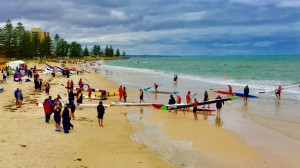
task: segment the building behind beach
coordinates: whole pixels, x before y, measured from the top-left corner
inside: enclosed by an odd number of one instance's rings
[[[30,32],[32,36],[37,35],[41,43],[46,37],[49,37],[49,32],[42,32],[41,28],[32,28]]]

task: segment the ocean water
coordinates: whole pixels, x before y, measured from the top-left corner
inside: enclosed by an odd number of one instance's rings
[[[260,97],[256,99],[250,99],[246,102],[241,98],[230,103],[226,102],[222,109],[221,115],[222,127],[215,122],[215,117],[200,118],[198,122],[206,122],[217,127],[228,130],[234,133],[245,142],[267,157],[286,163],[288,165],[280,167],[295,167],[300,151],[299,142],[300,144],[300,115],[299,111],[300,105],[300,89],[299,85],[300,81],[300,56],[205,56],[200,57],[136,57],[125,60],[104,61],[98,62],[102,65],[90,66],[86,64],[82,66],[94,70],[121,85],[125,86],[131,91],[128,95],[128,101],[139,102],[138,88],[143,88],[152,87],[154,82],[161,85],[158,89],[162,91],[178,91],[185,103],[185,94],[190,90],[192,94],[197,93],[196,98],[201,101],[203,100],[203,92],[211,88],[226,90],[228,84],[232,85],[235,92],[243,92],[244,85],[249,85],[251,94],[258,96]],[[183,156],[189,157],[179,161],[192,167],[197,167],[200,163],[190,163],[190,157],[194,156],[198,158],[203,157],[201,153],[190,150],[192,142],[184,139],[179,141],[175,141],[168,139],[162,129],[164,122],[159,125],[154,125],[141,120],[141,114],[137,110],[131,112],[128,117],[129,121],[144,125],[144,129],[132,135],[133,139],[148,146],[157,152],[175,163]],[[168,103],[169,94],[155,94],[145,92],[144,100],[148,102]],[[274,92],[278,85],[282,85],[284,89],[280,100],[276,98]],[[153,113],[152,107],[144,107],[144,113]],[[173,74],[180,76],[176,85],[173,81]],[[217,94],[210,92],[212,98],[216,98]],[[224,79],[224,71],[226,63],[226,79]],[[283,151],[289,154],[280,155]],[[259,91],[267,92],[260,95]],[[211,108],[215,109],[215,105],[211,105]],[[194,121],[191,115],[191,121]]]
[[[136,71],[164,75],[170,78],[175,74],[179,75],[179,79],[191,80],[223,85],[229,84],[233,86],[242,87],[248,85],[257,92],[262,91],[266,91],[267,94],[273,94],[275,89],[280,85],[284,88],[285,96],[286,98],[300,100],[300,55],[286,55],[284,56],[209,56],[187,57],[135,57],[125,60],[108,61],[103,63],[103,65],[114,67],[122,68],[126,70]]]

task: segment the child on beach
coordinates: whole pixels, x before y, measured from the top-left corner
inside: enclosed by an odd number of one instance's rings
[[[98,107],[97,105],[97,110],[98,116],[97,114],[98,122],[99,126],[103,127],[103,117],[105,113],[105,109],[102,103],[102,101],[100,101]]]
[[[139,93],[140,97],[140,103],[143,102],[145,102],[143,98],[143,91],[144,90],[140,89],[140,95]]]

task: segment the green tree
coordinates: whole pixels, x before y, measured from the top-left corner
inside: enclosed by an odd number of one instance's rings
[[[82,55],[82,49],[80,44],[75,41],[73,41],[70,46],[70,57],[80,58]]]
[[[108,55],[109,57],[113,57],[114,55],[114,50],[112,46],[110,44],[110,47],[108,49]]]
[[[32,40],[31,42],[32,37],[29,31],[25,32],[21,39],[20,44],[20,54],[23,58],[28,59],[32,59],[33,57],[33,53]]]
[[[50,57],[51,53],[52,44],[52,40],[50,36],[46,36],[44,40],[42,41],[41,46],[42,46],[41,49],[41,56],[46,58]]]
[[[84,56],[89,56],[89,51],[87,47],[85,46],[83,53]]]
[[[4,38],[5,40],[4,36],[4,32],[2,28],[0,26],[0,55],[1,57],[4,53],[3,51],[4,45],[4,40],[5,42]]]
[[[60,39],[60,37],[57,33],[54,38],[52,50],[57,56],[58,54],[58,48],[60,47],[58,47]]]
[[[26,31],[22,23],[20,21],[19,23],[18,21],[17,26],[14,30],[15,40],[15,46],[16,44],[15,49],[17,59],[18,58],[23,58],[22,51],[23,48],[21,48],[22,41],[23,39],[24,34],[25,36]]]
[[[122,53],[123,58],[124,57],[126,56],[126,52],[124,50]]]
[[[117,49],[115,55],[115,56],[119,57],[120,56],[120,52],[119,49]]]
[[[32,34],[32,45],[33,55],[35,58],[36,59],[40,57],[41,55],[41,43],[39,39],[38,34]]]
[[[98,45],[94,45],[92,49],[92,56],[100,56],[101,54],[100,46]]]
[[[6,57],[10,59],[15,56],[15,51],[16,41],[14,33],[14,28],[10,20],[8,19],[3,29],[2,28],[3,34],[3,50]]]

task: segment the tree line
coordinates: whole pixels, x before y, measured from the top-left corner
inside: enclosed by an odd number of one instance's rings
[[[75,41],[69,43],[57,34],[55,35],[54,39],[51,39],[50,35],[46,36],[41,42],[38,34],[32,33],[24,28],[23,24],[20,21],[15,27],[8,18],[4,27],[0,27],[0,56],[11,60],[12,58],[21,59],[44,59],[56,57],[63,58],[83,58],[86,56],[91,56],[98,57],[96,56],[111,57],[117,57],[126,55],[125,50],[121,54],[119,49],[114,50],[111,45],[105,47],[104,50],[101,50],[100,45],[94,45],[90,52],[86,45],[83,50],[82,45]]]

